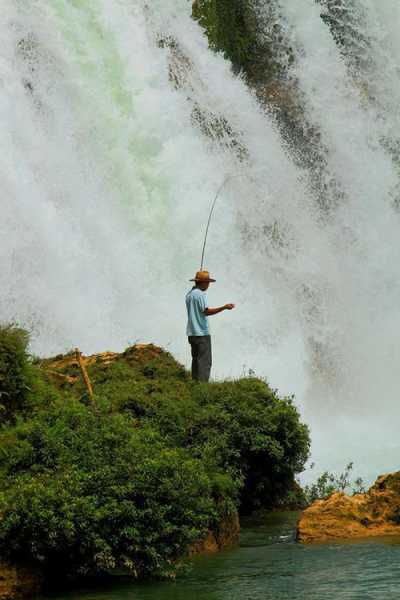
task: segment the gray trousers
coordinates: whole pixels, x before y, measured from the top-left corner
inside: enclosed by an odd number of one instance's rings
[[[192,362],[192,379],[198,381],[208,382],[209,380],[212,363],[211,335],[207,335],[205,336],[189,336],[188,339],[191,346]]]

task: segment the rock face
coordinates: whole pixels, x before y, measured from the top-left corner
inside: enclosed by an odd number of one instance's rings
[[[357,494],[351,497],[341,493],[335,493],[325,500],[319,500],[314,503],[301,514],[297,530],[297,540],[303,543],[325,542],[336,539],[360,538],[378,536],[400,535],[400,472],[380,476],[366,494]]]
[[[10,565],[6,563],[0,563],[0,600],[12,600],[23,597],[30,596],[40,592],[42,585],[42,577],[32,569]]]
[[[210,531],[205,539],[194,543],[188,548],[188,556],[192,557],[192,556],[204,554],[214,553],[224,549],[233,548],[239,544],[240,528],[239,517],[237,511],[221,521],[215,531]]]
[[[193,0],[192,16],[204,29],[211,48],[222,53],[230,60],[234,73],[241,73],[247,83],[254,91],[259,102],[273,117],[292,159],[309,179],[308,187],[313,193],[316,202],[323,215],[335,209],[344,199],[344,192],[337,181],[326,160],[327,150],[321,142],[321,133],[308,114],[295,72],[291,67],[296,61],[296,52],[293,47],[293,41],[282,17],[278,2],[265,1],[260,12],[259,2],[249,0]],[[336,16],[342,10],[329,6],[338,4],[330,0],[318,0],[324,7],[325,17],[339,45],[353,37],[346,34],[342,27],[343,19]],[[239,157],[246,155],[247,149],[242,148]],[[347,26],[351,28],[351,21],[346,17]]]

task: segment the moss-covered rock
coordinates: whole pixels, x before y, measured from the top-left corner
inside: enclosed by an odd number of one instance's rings
[[[196,0],[193,5],[193,17],[198,20],[207,33],[210,44],[214,49],[221,51],[231,60],[236,70],[242,69],[246,71],[252,69],[257,55],[258,46],[257,39],[257,22],[248,0],[237,0],[233,2],[229,0]]]
[[[235,72],[242,72],[251,84],[264,83],[281,78],[285,74],[284,62],[291,62],[293,58],[290,46],[282,44],[283,37],[278,20],[274,17],[276,13],[275,3],[267,2],[264,7],[264,15],[260,14],[253,0],[194,0],[192,13],[194,17],[205,30],[211,47],[215,50],[223,52],[226,58],[230,60]],[[273,21],[267,40],[263,30],[266,20]]]
[[[274,119],[294,162],[308,175],[308,187],[324,220],[344,199],[344,194],[335,180],[334,175],[330,174],[326,158],[327,150],[322,144],[318,127],[311,121],[304,108],[304,102],[291,68],[295,59],[290,36],[283,26],[278,3],[274,0],[267,0],[262,3],[252,0],[194,0],[192,13],[194,18],[204,28],[211,48],[222,53],[232,64],[233,71],[243,75],[247,83],[254,91],[259,101]],[[329,0],[320,0],[324,7]]]

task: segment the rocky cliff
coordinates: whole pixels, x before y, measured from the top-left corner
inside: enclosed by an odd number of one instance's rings
[[[298,541],[305,543],[325,542],[336,539],[360,538],[377,536],[400,535],[400,472],[380,476],[368,492],[351,496],[341,493],[335,493],[325,500],[318,500],[303,512],[298,523],[297,534]]]

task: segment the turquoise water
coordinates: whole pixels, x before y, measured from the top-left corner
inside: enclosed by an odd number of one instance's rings
[[[323,600],[366,600],[371,599],[394,600],[400,598],[400,540],[392,538],[309,546],[297,545],[294,538],[296,513],[270,514],[257,521],[248,521],[243,524],[240,548],[196,559],[190,571],[173,582],[162,582],[139,584],[118,583],[96,588],[89,588],[52,596],[52,600]]]

